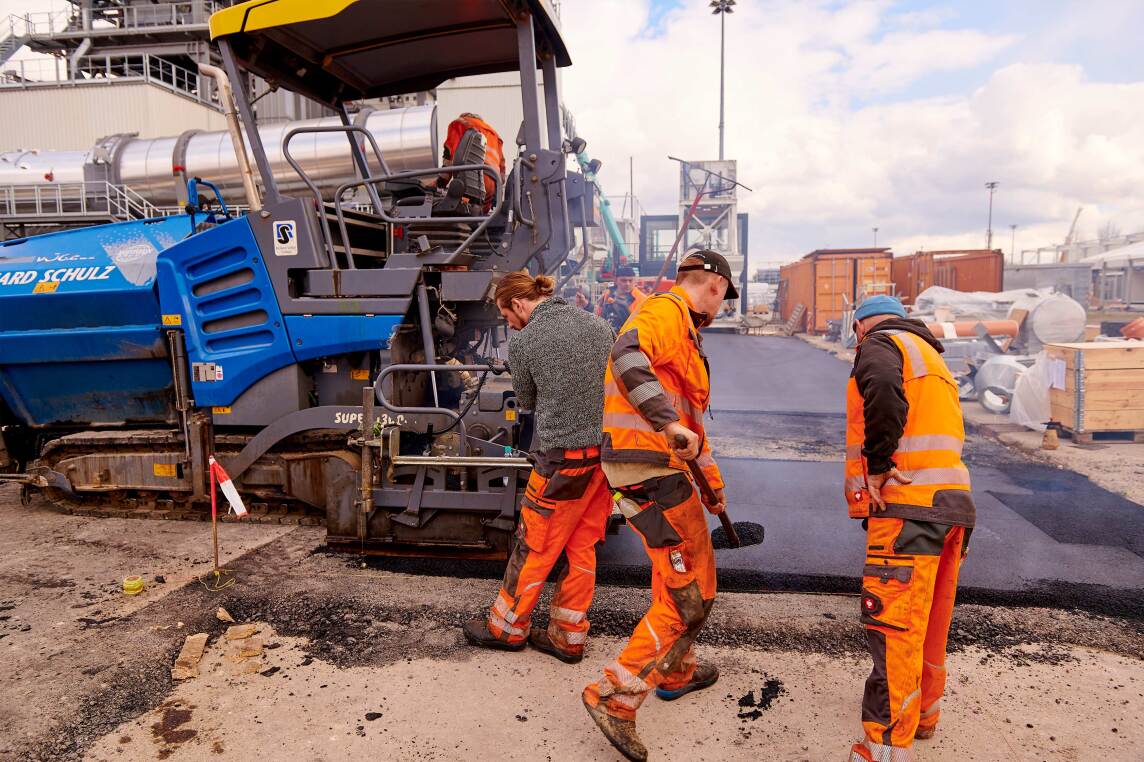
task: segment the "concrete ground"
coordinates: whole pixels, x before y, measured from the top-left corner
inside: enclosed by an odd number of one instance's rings
[[[601,586],[592,614],[594,632],[585,662],[571,667],[531,650],[516,654],[473,650],[464,643],[458,626],[493,597],[497,584],[492,566],[460,578],[396,573],[394,561],[369,562],[325,553],[321,528],[224,525],[221,539],[238,582],[213,593],[194,580],[210,550],[208,524],[79,519],[38,505],[23,509],[9,487],[0,491],[0,598],[4,607],[0,646],[7,667],[0,676],[0,759],[27,760],[275,759],[618,760],[579,705],[579,691],[610,661],[648,602],[646,589]],[[1006,609],[968,605],[959,607],[951,637],[951,678],[939,737],[918,747],[920,759],[1135,760],[1144,744],[1144,622],[1052,609]],[[723,675],[717,687],[670,704],[649,698],[639,724],[653,757],[707,760],[838,760],[859,734],[858,704],[867,664],[852,595],[722,594],[700,639],[700,657],[716,663]],[[241,622],[258,623],[265,650],[249,675],[228,656],[219,605]],[[199,677],[175,683],[169,670],[187,633],[211,634]],[[150,584],[141,596],[129,599],[117,591],[122,575],[143,571]]]

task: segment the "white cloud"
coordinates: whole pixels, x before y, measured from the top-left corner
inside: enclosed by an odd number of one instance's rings
[[[1000,180],[994,207],[995,245],[1009,246],[1009,224],[1018,223],[1018,246],[1049,244],[1063,239],[1077,206],[1085,206],[1084,224],[1091,230],[1111,218],[1127,231],[1144,227],[1144,83],[1106,84],[1088,81],[1079,66],[1048,63],[1010,63],[991,72],[977,90],[936,97],[906,96],[926,77],[998,65],[998,56],[1020,42],[1015,36],[972,29],[933,28],[942,15],[893,17],[888,3],[855,3],[774,2],[745,4],[727,20],[727,157],[739,159],[739,177],[756,192],[742,195],[740,208],[751,213],[752,259],[792,258],[818,246],[865,245],[878,225],[880,242],[902,251],[984,245],[987,203],[986,180]],[[564,76],[565,98],[592,153],[606,163],[601,179],[616,189],[626,185],[627,156],[635,156],[636,190],[648,211],[675,210],[678,169],[667,154],[699,160],[716,157],[718,142],[718,20],[698,4],[672,12],[655,38],[639,36],[646,24],[647,2],[565,2],[562,22],[575,64]]]

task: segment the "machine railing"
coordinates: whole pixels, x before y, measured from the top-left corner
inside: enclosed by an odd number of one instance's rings
[[[495,195],[497,202],[488,214],[463,216],[393,217],[379,207],[376,215],[387,223],[408,225],[415,222],[450,223],[478,223],[472,232],[449,256],[454,257],[466,251],[485,230],[493,219],[498,215],[504,202],[504,195],[502,191],[502,180],[498,171],[486,164],[469,164],[403,172],[369,177],[339,186],[334,195],[335,212],[338,220],[339,228],[348,249],[347,228],[341,200],[346,191],[352,188],[361,187],[372,189],[376,185],[438,175],[445,171],[452,173],[468,171],[479,171],[492,177],[495,185]]]
[[[97,85],[122,85],[143,82],[161,87],[175,94],[189,98],[214,109],[220,109],[213,81],[163,58],[146,54],[108,55],[83,59],[73,77],[64,59],[9,61],[0,73],[0,88],[74,87]]]
[[[396,364],[387,366],[378,376],[374,383],[374,393],[378,402],[388,411],[397,414],[442,415],[452,420],[451,427],[455,426],[459,432],[457,457],[464,457],[467,451],[467,430],[463,416],[458,412],[442,407],[421,407],[399,406],[389,401],[384,392],[384,380],[395,372],[429,372],[434,374],[438,372],[470,372],[499,373],[505,369],[486,364],[482,365],[456,365],[429,363],[419,364]],[[367,436],[371,433],[366,431]]]
[[[290,144],[297,135],[341,132],[346,134],[348,140],[354,140],[353,133],[363,134],[368,141],[383,172],[390,173],[389,167],[373,133],[361,126],[347,124],[310,127],[299,127],[288,132],[283,140],[282,153],[287,162],[315,197],[317,206],[320,210],[324,202],[320,188],[310,177],[291,153]],[[342,241],[346,251],[347,269],[355,269],[341,209],[341,188],[334,198],[343,237]],[[325,214],[320,215],[325,246],[330,260],[331,267],[339,269],[328,220]],[[376,188],[369,186],[369,194],[375,213],[381,213],[381,204]],[[363,151],[361,155],[367,166],[358,170],[368,174],[368,162]]]

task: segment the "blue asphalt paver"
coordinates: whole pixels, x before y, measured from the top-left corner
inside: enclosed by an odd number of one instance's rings
[[[716,335],[704,339],[713,374],[713,406],[718,412],[707,428],[713,438],[728,434],[766,439],[770,414],[788,430],[791,421],[805,420],[817,439],[831,441],[819,461],[772,460],[748,457],[718,458],[726,478],[729,509],[734,520],[758,522],[767,529],[763,545],[717,551],[718,566],[725,572],[741,571],[783,578],[856,578],[862,566],[864,542],[860,523],[848,518],[841,490],[843,467],[841,452],[845,386],[849,365],[797,339]],[[978,522],[962,572],[962,586],[1009,592],[1029,591],[1064,584],[1144,592],[1144,507],[1096,486],[1084,477],[1027,460],[984,437],[971,435],[965,448],[978,508]],[[645,565],[647,557],[637,536],[628,527],[607,541],[599,556],[602,566]]]

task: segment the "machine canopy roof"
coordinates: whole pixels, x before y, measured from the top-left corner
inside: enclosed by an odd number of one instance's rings
[[[531,12],[538,58],[553,55],[559,67],[571,63],[548,0],[250,0],[212,14],[210,21],[211,39],[230,42],[240,69],[245,69],[275,84],[326,104],[429,90],[452,77],[519,70],[515,14]]]

